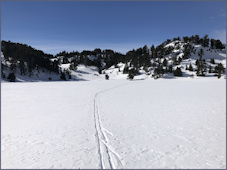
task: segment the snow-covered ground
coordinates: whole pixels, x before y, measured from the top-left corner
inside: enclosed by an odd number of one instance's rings
[[[151,78],[139,81],[115,80],[106,80],[54,82],[46,82],[2,83],[1,95],[2,99],[1,154],[1,162],[2,168],[44,168],[48,169],[52,168],[59,169],[69,168],[73,169],[82,168],[204,168],[226,168],[226,80],[217,78],[199,79],[184,78],[180,79],[163,79],[155,80]]]

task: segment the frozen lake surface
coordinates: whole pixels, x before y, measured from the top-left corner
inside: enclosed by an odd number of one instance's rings
[[[2,105],[1,164],[3,169],[32,168],[60,169],[69,168],[73,169],[84,168],[171,168],[210,168],[214,169],[221,168],[226,168],[226,79],[186,79],[157,80],[149,79],[138,81],[116,80],[99,80],[76,82],[50,82],[2,83]]]

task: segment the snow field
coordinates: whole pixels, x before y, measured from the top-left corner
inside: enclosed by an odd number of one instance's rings
[[[111,80],[107,81],[57,82],[13,83],[2,83],[2,143],[1,150],[2,156],[1,163],[3,168],[47,168],[64,169],[69,168],[73,169],[84,168],[227,168],[225,163],[226,157],[226,101],[225,96],[226,92],[225,79],[179,79],[167,80],[161,79],[157,80],[147,79],[143,81]]]

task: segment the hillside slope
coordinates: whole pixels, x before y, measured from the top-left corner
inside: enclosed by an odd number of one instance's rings
[[[45,54],[26,45],[24,45],[6,42],[8,49],[3,46],[3,52],[1,56],[2,76],[2,81],[15,81],[19,82],[28,81],[58,81],[63,80],[72,81],[105,79],[105,75],[109,75],[109,79],[130,79],[143,80],[149,78],[155,78],[153,79],[164,78],[168,79],[173,78],[211,78],[215,77],[221,78],[225,78],[226,74],[226,50],[224,45],[218,40],[208,39],[206,37],[199,39],[193,36],[189,38],[183,37],[183,40],[178,39],[168,40],[156,47],[153,46],[149,48],[146,45],[142,48],[134,49],[128,52],[124,55],[110,50],[95,49],[94,51],[72,52],[69,53],[64,51],[54,56],[53,55]],[[36,57],[39,57],[42,61],[37,60]],[[15,79],[11,74],[14,74]],[[14,51],[8,52],[11,50],[16,50]]]

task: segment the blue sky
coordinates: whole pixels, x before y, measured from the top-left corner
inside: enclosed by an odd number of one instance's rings
[[[124,53],[134,48],[144,47],[145,43],[149,47],[153,44],[158,45],[167,39],[171,39],[178,36],[189,36],[197,34],[201,36],[207,34],[211,37],[226,42],[226,1],[196,1],[186,2],[174,1],[170,2],[166,1],[159,2],[155,1],[131,2],[121,2],[117,1],[107,2],[100,1],[94,2],[70,1],[66,2],[60,1],[42,1],[38,2],[32,1],[1,1],[1,40],[24,43],[48,53],[55,54],[63,50],[72,51],[92,50],[96,48],[107,49],[112,49]]]

